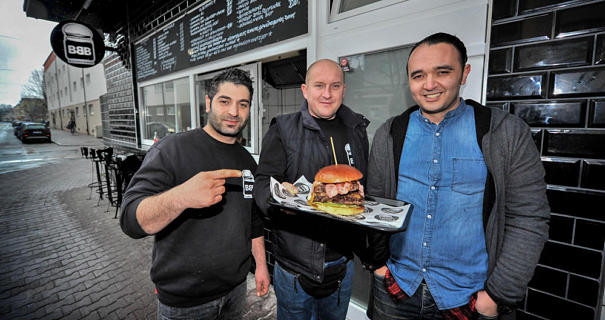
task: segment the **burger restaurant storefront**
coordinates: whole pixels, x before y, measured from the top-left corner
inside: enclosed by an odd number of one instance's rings
[[[137,41],[134,46],[135,68],[138,82],[140,131],[143,148],[152,144],[154,137],[204,126],[206,119],[204,98],[209,79],[225,68],[236,67],[249,71],[254,82],[254,94],[249,125],[243,133],[243,143],[257,160],[261,150],[262,138],[274,116],[298,111],[303,99],[300,86],[304,81],[307,66],[317,59],[327,58],[339,61],[345,68],[345,81],[347,85],[345,104],[366,116],[371,122],[369,129],[370,140],[379,125],[389,117],[403,111],[403,106],[413,105],[406,88],[405,64],[411,43],[419,39],[416,26],[440,21],[439,25],[430,26],[433,31],[446,29],[461,36],[468,46],[472,70],[477,70],[465,91],[466,96],[481,100],[487,17],[487,3],[474,1],[446,5],[447,1],[378,1],[366,6],[355,6],[354,1],[332,2],[332,8],[324,1],[233,1],[233,7],[225,6],[222,1],[210,2],[187,11],[182,18],[178,18]],[[352,319],[364,319],[370,284],[369,275],[358,262],[353,297],[348,316]],[[203,41],[198,39],[203,32],[209,35]],[[273,264],[273,258],[269,252],[269,263]],[[401,12],[409,12],[403,19]],[[190,62],[197,59],[202,63]]]
[[[559,106],[571,97],[582,103],[585,121],[575,127],[597,144],[603,141],[603,117],[605,88],[588,88],[583,96],[573,93],[558,96],[554,94],[555,76],[538,63],[529,69],[517,68],[528,59],[513,53],[529,48],[533,40],[543,45],[564,43],[552,33],[543,38],[526,34],[538,31],[531,24],[536,17],[551,17],[550,29],[557,29],[566,11],[588,5],[587,12],[603,10],[603,1],[559,1],[546,5],[542,1],[452,0],[290,0],[286,1],[236,0],[177,0],[151,4],[141,0],[113,1],[109,4],[98,1],[81,1],[83,6],[63,5],[65,11],[81,12],[80,19],[102,30],[115,45],[117,52],[115,60],[105,63],[108,94],[105,98],[104,139],[108,145],[144,152],[157,139],[169,134],[202,127],[206,124],[205,95],[209,80],[224,69],[237,67],[248,71],[253,79],[254,93],[249,124],[243,133],[242,143],[257,160],[261,150],[262,138],[274,116],[298,111],[303,98],[300,87],[304,80],[307,66],[317,59],[328,58],[339,62],[344,72],[347,88],[344,103],[370,120],[368,134],[371,141],[377,128],[387,119],[414,104],[407,88],[406,62],[411,46],[426,35],[442,31],[458,35],[466,45],[472,70],[461,95],[517,114],[522,107],[549,112],[551,105]],[[581,260],[594,265],[591,272],[580,271],[547,257],[542,260],[519,315],[525,319],[557,319],[557,314],[543,309],[560,302],[573,310],[585,311],[586,319],[597,319],[601,313],[603,286],[603,240],[605,217],[602,213],[577,218],[572,207],[555,217],[555,224],[571,224],[572,234],[578,225],[587,225],[599,232],[600,246],[578,244],[573,240],[552,239],[549,243],[566,248]],[[585,153],[548,155],[548,150],[557,132],[552,125],[537,120],[531,127],[546,164],[554,164],[550,174],[555,176],[568,169],[565,165],[577,162],[576,184],[566,189],[559,184],[549,182],[549,189],[568,195],[587,197],[589,202],[603,199],[605,187],[581,186],[584,165],[603,177],[604,156],[590,146]],[[595,22],[585,30],[570,34],[572,38],[584,35],[590,44],[590,57],[581,66],[583,72],[597,72],[597,76],[605,77],[598,55],[604,55],[605,23]],[[370,275],[358,264],[348,318],[365,320],[365,310],[369,296]],[[26,9],[27,5],[56,4],[61,1],[26,0],[24,7],[29,16],[58,21],[62,15]],[[541,92],[537,95],[518,94],[528,85],[521,78],[540,74]],[[546,283],[552,277],[565,279],[561,285],[564,290],[552,291]],[[585,288],[589,298],[576,299],[573,292]],[[562,58],[564,66],[579,67]],[[570,126],[564,122],[555,129],[565,129]],[[269,264],[274,264],[273,256],[268,252]],[[65,19],[74,17],[63,13]]]

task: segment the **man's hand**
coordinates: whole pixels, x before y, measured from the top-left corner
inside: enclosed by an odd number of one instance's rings
[[[225,178],[230,177],[241,177],[242,173],[238,170],[223,169],[214,171],[200,172],[185,182],[163,193],[153,196],[145,198],[139,205],[136,212],[136,217],[142,229],[148,234],[154,234],[162,230],[185,210],[189,208],[201,208],[208,207],[221,201],[222,195],[225,191]]]
[[[270,281],[270,277],[267,268],[262,268],[257,267],[255,273],[256,291],[256,295],[260,297],[260,296],[264,296],[268,293],[269,289]]]
[[[225,179],[231,177],[242,177],[242,172],[238,170],[224,169],[212,171],[201,172],[192,177],[188,180],[175,188],[173,193],[183,207],[183,209],[192,208],[203,208],[211,206],[221,201],[223,193],[225,192]]]
[[[256,287],[256,296],[263,296],[267,294],[269,289],[270,281],[266,259],[264,243],[264,237],[260,236],[252,239],[252,254],[256,263],[255,277]]]
[[[388,269],[388,267],[386,265],[382,267],[375,270],[374,273],[374,274],[378,276],[383,277],[385,276],[386,272]]]
[[[483,315],[488,316],[497,316],[498,314],[497,309],[497,305],[487,293],[486,291],[482,290],[477,292],[477,298],[475,306],[477,312]]]
[[[288,182],[282,182],[281,184],[291,195],[295,195],[298,194],[298,188],[292,184]]]

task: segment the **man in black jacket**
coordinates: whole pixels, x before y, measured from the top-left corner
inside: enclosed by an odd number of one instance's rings
[[[262,220],[255,213],[253,200],[243,194],[242,190],[241,170],[255,171],[256,163],[247,150],[237,142],[238,135],[248,121],[253,90],[250,78],[244,71],[233,69],[222,73],[213,79],[206,98],[206,110],[209,116],[207,125],[203,128],[167,136],[152,146],[148,152],[141,167],[133,177],[125,194],[120,222],[123,231],[134,239],[154,235],[154,241],[151,277],[156,286],[158,301],[157,319],[242,319],[246,299],[246,277],[251,267],[251,251],[256,263],[256,276],[257,295],[264,295],[268,292],[269,278],[265,258]]]
[[[269,184],[271,176],[281,182],[292,183],[302,176],[311,182],[320,168],[334,164],[330,138],[334,141],[334,148],[338,162],[354,166],[365,174],[367,165],[368,141],[366,130],[369,121],[342,104],[345,91],[344,76],[338,65],[332,60],[318,60],[308,68],[305,83],[301,87],[305,99],[299,112],[280,116],[272,120],[270,128],[264,138],[254,189],[255,200],[263,212],[270,215],[273,225],[273,250],[275,257],[274,284],[277,300],[277,319],[310,319],[313,313],[316,319],[345,319],[351,292],[352,279],[354,267],[352,249],[358,246],[354,243],[363,240],[358,231],[341,223],[311,217],[300,214],[294,215],[271,210],[267,202],[270,196]]]

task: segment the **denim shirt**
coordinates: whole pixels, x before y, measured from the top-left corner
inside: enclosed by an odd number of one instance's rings
[[[397,199],[413,203],[414,209],[407,231],[393,235],[390,240],[391,256],[387,264],[402,290],[411,297],[424,279],[439,309],[444,310],[467,304],[472,294],[483,289],[487,274],[488,257],[486,252],[482,216],[482,206],[487,170],[481,151],[477,143],[473,109],[461,99],[459,106],[446,114],[444,119],[437,125],[425,118],[418,110],[411,114],[399,167]]]

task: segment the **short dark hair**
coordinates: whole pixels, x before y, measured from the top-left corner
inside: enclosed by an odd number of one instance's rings
[[[467,52],[466,48],[463,42],[457,37],[453,35],[446,33],[440,32],[428,36],[415,44],[410,52],[408,57],[408,61],[406,65],[406,72],[410,73],[408,69],[409,64],[409,60],[412,54],[419,46],[424,44],[429,45],[433,45],[441,43],[445,43],[450,44],[455,47],[458,52],[461,65],[464,68],[468,59]]]
[[[227,81],[236,85],[242,85],[246,87],[249,91],[250,95],[250,99],[252,99],[253,91],[252,81],[248,73],[249,72],[234,68],[226,70],[213,78],[208,89],[207,94],[211,101],[218,91],[219,86]]]

